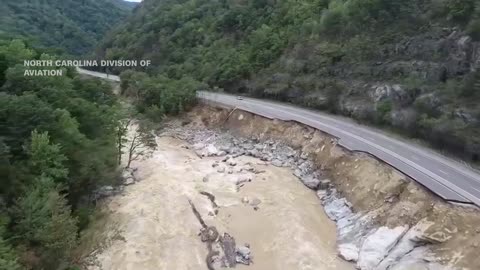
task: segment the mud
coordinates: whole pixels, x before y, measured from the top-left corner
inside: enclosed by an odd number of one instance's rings
[[[351,152],[337,145],[336,139],[322,132],[301,124],[268,119],[238,110],[233,111],[205,106],[198,106],[186,118],[200,125],[227,130],[236,136],[253,137],[262,141],[273,140],[282,142],[305,154],[321,169],[327,173],[339,197],[345,199],[354,214],[339,226],[340,234],[346,222],[353,225],[360,220],[367,220],[366,225],[358,229],[357,249],[361,248],[363,240],[375,233],[378,228],[411,228],[409,233],[399,235],[398,243],[407,243],[414,248],[404,254],[405,258],[396,257],[394,263],[403,262],[402,266],[393,269],[412,269],[416,267],[423,269],[439,269],[439,263],[447,269],[480,269],[480,261],[477,256],[480,245],[480,214],[479,209],[450,204],[437,197],[411,179],[384,163],[367,154]],[[421,228],[422,234],[409,240],[410,231]],[[393,245],[390,250],[395,253],[398,246]],[[350,239],[349,245],[356,239]]]
[[[207,269],[205,262],[207,250],[197,235],[201,227],[192,212],[187,199],[191,199],[207,224],[216,226],[220,233],[226,232],[235,237],[237,244],[249,243],[253,257],[253,265],[237,265],[237,269],[263,270],[268,269],[277,270],[292,269],[307,270],[354,269],[353,265],[342,260],[336,256],[335,224],[326,216],[315,193],[302,185],[289,169],[275,167],[250,157],[235,157],[235,166],[221,164],[228,167],[225,172],[219,173],[218,168],[211,165],[216,162],[221,163],[222,157],[212,157],[200,158],[186,142],[168,137],[157,138],[158,148],[148,159],[134,162],[133,167],[137,168],[137,183],[126,187],[121,195],[114,196],[105,200],[103,207],[108,225],[104,228],[117,228],[118,232],[114,239],[110,239],[94,256],[94,262],[87,269],[149,270],[166,269]],[[246,175],[240,169],[246,166],[254,168],[257,174],[249,174],[252,180],[239,187],[238,179]],[[205,191],[214,195],[219,210],[216,216],[211,201],[207,196],[201,195],[199,191]],[[97,239],[102,239],[101,235],[112,235],[109,231],[99,231]]]

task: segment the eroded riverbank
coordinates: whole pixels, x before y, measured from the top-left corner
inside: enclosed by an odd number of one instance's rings
[[[199,239],[200,224],[193,214],[188,199],[192,200],[207,224],[216,227],[221,234],[226,232],[236,238],[237,247],[250,247],[254,263],[249,266],[238,265],[238,269],[348,269],[379,270],[478,269],[477,251],[480,241],[480,216],[477,210],[451,205],[435,197],[416,183],[387,165],[365,154],[351,153],[339,147],[331,136],[299,124],[267,119],[238,110],[230,111],[208,107],[198,107],[181,120],[175,119],[168,122],[158,137],[159,148],[150,158],[135,163],[137,183],[124,189],[123,194],[107,199],[104,209],[110,212],[107,227],[119,229],[103,249],[94,253],[98,264],[89,269],[187,269],[206,269],[207,248]],[[217,270],[222,264],[222,254],[212,257]],[[214,195],[218,210],[201,191]]]
[[[108,215],[107,228],[116,228],[117,233],[94,255],[96,263],[90,265],[88,269],[179,269],[207,269],[205,261],[207,251],[198,234],[201,227],[191,210],[188,200],[192,200],[207,224],[215,226],[222,235],[225,231],[234,237],[238,245],[249,245],[254,261],[249,266],[238,264],[237,269],[268,270],[292,269],[305,270],[354,269],[352,265],[337,257],[335,231],[335,225],[325,214],[315,193],[304,186],[290,169],[276,167],[257,158],[242,156],[226,158],[222,150],[207,148],[203,145],[193,145],[171,136],[182,135],[167,131],[157,140],[158,148],[151,157],[135,163],[137,183],[126,187],[121,194],[106,199],[103,206]],[[213,194],[219,207],[216,215],[211,202],[201,191]],[[215,151],[202,157],[200,151]],[[201,138],[207,144],[211,138]],[[109,231],[99,233],[112,235]]]

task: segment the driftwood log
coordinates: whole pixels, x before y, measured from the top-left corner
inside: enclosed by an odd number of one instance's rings
[[[216,208],[218,208],[218,206],[215,201],[215,196],[213,194],[203,191],[198,192],[202,195],[206,196],[211,202],[213,207]]]
[[[215,243],[219,236],[218,231],[214,226],[207,226],[200,214],[191,200],[189,200],[189,203],[194,214],[200,223],[202,227],[200,234],[202,242],[206,242],[207,246],[208,253],[206,259],[206,263],[209,270],[216,270],[213,266],[213,257],[219,255],[218,251],[213,250],[213,243]]]
[[[236,246],[235,239],[227,233],[224,233],[224,235],[220,237],[220,243],[223,251],[225,255],[224,262],[226,267],[233,268],[236,266]]]

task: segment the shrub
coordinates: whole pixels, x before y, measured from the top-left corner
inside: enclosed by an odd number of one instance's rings
[[[376,117],[375,122],[379,124],[385,124],[390,123],[390,114],[392,110],[392,102],[390,101],[382,101],[384,102],[379,102],[376,107]]]

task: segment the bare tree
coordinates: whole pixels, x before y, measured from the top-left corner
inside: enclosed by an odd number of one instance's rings
[[[128,141],[127,136],[128,130],[130,125],[132,121],[132,119],[128,118],[127,119],[123,119],[119,121],[119,123],[117,127],[117,139],[118,159],[118,165],[121,165],[122,158],[123,152],[122,150]]]
[[[128,159],[126,168],[130,168],[131,162],[139,159],[142,157],[150,155],[157,147],[155,136],[149,128],[139,125],[131,136],[127,139],[128,155]]]
[[[117,140],[118,160],[118,164],[121,165],[123,156],[126,154],[128,158],[126,168],[130,167],[132,161],[140,159],[142,156],[146,156],[150,154],[155,150],[157,146],[153,129],[148,121],[141,121],[135,120],[134,114],[131,111],[127,110],[123,113],[123,118],[120,119],[117,126]]]

